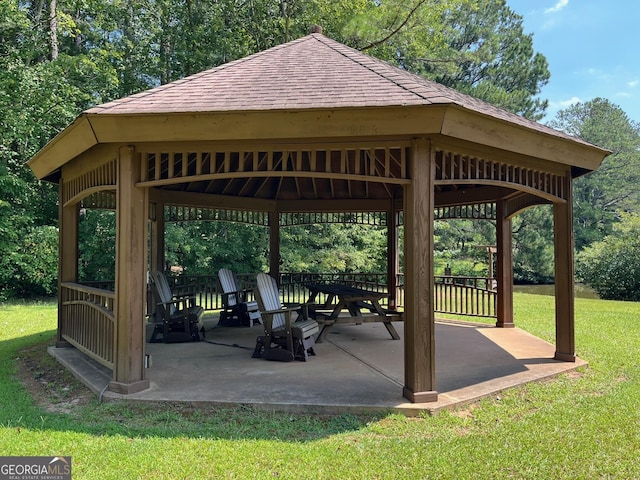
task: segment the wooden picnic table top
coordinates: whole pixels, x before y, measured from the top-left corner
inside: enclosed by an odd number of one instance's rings
[[[378,299],[387,296],[387,294],[383,292],[378,292],[359,288],[348,285],[335,283],[310,283],[305,285],[306,288],[315,293],[319,292],[337,296],[346,300],[351,299]]]

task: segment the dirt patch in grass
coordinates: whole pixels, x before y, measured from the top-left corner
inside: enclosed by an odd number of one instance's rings
[[[83,384],[79,381],[65,368],[54,359],[47,351],[48,345],[43,343],[34,345],[20,351],[16,359],[17,375],[21,382],[33,398],[35,402],[47,411],[54,413],[73,413],[74,407],[85,405],[94,398],[93,393]]]

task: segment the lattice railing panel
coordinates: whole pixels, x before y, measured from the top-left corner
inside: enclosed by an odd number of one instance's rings
[[[466,205],[462,205],[439,207],[434,210],[434,220],[457,219],[470,219],[493,220],[497,219],[497,208],[495,203],[482,203],[484,204]]]
[[[61,285],[61,316],[60,335],[68,342],[100,363],[110,368],[114,366],[115,325],[114,306],[115,293],[113,292],[68,282]]]

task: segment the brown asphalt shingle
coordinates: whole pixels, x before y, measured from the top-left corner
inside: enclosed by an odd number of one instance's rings
[[[91,108],[84,113],[94,114],[147,114],[282,110],[358,107],[413,106],[420,105],[456,105],[485,115],[556,136],[569,137],[545,126],[498,108],[472,97],[405,71],[332,40],[317,32],[293,41],[144,92]]]

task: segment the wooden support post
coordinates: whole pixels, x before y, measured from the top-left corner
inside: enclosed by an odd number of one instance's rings
[[[280,231],[279,212],[275,211],[271,211],[269,214],[269,226],[270,232],[269,247],[269,261],[270,275],[280,283]]]
[[[78,282],[78,238],[79,216],[79,203],[64,207],[63,203],[64,175],[59,185],[59,256],[58,263],[59,267],[58,284],[58,323],[56,347],[61,348],[72,346],[62,338],[62,334],[65,330],[64,320],[66,313],[63,304],[64,300],[61,282]]]
[[[150,255],[150,271],[165,271],[165,223],[164,210],[165,206],[163,202],[157,201],[154,205],[154,214],[151,223],[151,237],[150,246],[151,250]]]
[[[554,203],[554,246],[555,268],[555,303],[556,325],[556,348],[555,359],[564,361],[575,362],[576,358],[575,351],[574,324],[574,278],[573,255],[574,247],[572,209],[571,177],[568,172],[565,180],[566,196],[566,203]]]
[[[388,305],[390,309],[397,309],[397,278],[399,270],[398,266],[399,262],[398,248],[399,242],[398,234],[397,215],[395,208],[395,202],[392,198],[390,208],[387,213],[387,285],[389,296]]]
[[[404,360],[405,374],[405,385],[402,394],[412,402],[417,403],[437,401],[437,393],[435,389],[435,331],[434,317],[433,224],[434,196],[434,172],[435,158],[429,141],[425,139],[414,140],[409,166],[411,183],[404,188],[405,229],[405,304],[404,337],[405,356]]]
[[[133,147],[122,147],[119,151],[116,198],[116,274],[115,297],[115,343],[113,379],[109,386],[110,390],[122,394],[130,394],[149,388],[149,380],[144,379],[145,313],[147,250],[148,189],[137,188],[136,183],[141,175]]]
[[[150,225],[150,253],[149,257],[150,265],[150,271],[165,271],[165,223],[164,208],[165,206],[163,201],[158,200],[152,204],[153,208]],[[156,317],[156,321],[162,321],[160,314],[156,309],[151,290],[147,288],[146,296],[147,302],[147,314]]]
[[[497,319],[496,326],[505,328],[510,327],[514,327],[513,312],[513,272],[512,249],[512,222],[510,218],[507,218],[506,202],[500,199],[497,203],[496,233],[497,247],[497,298],[496,311]]]

